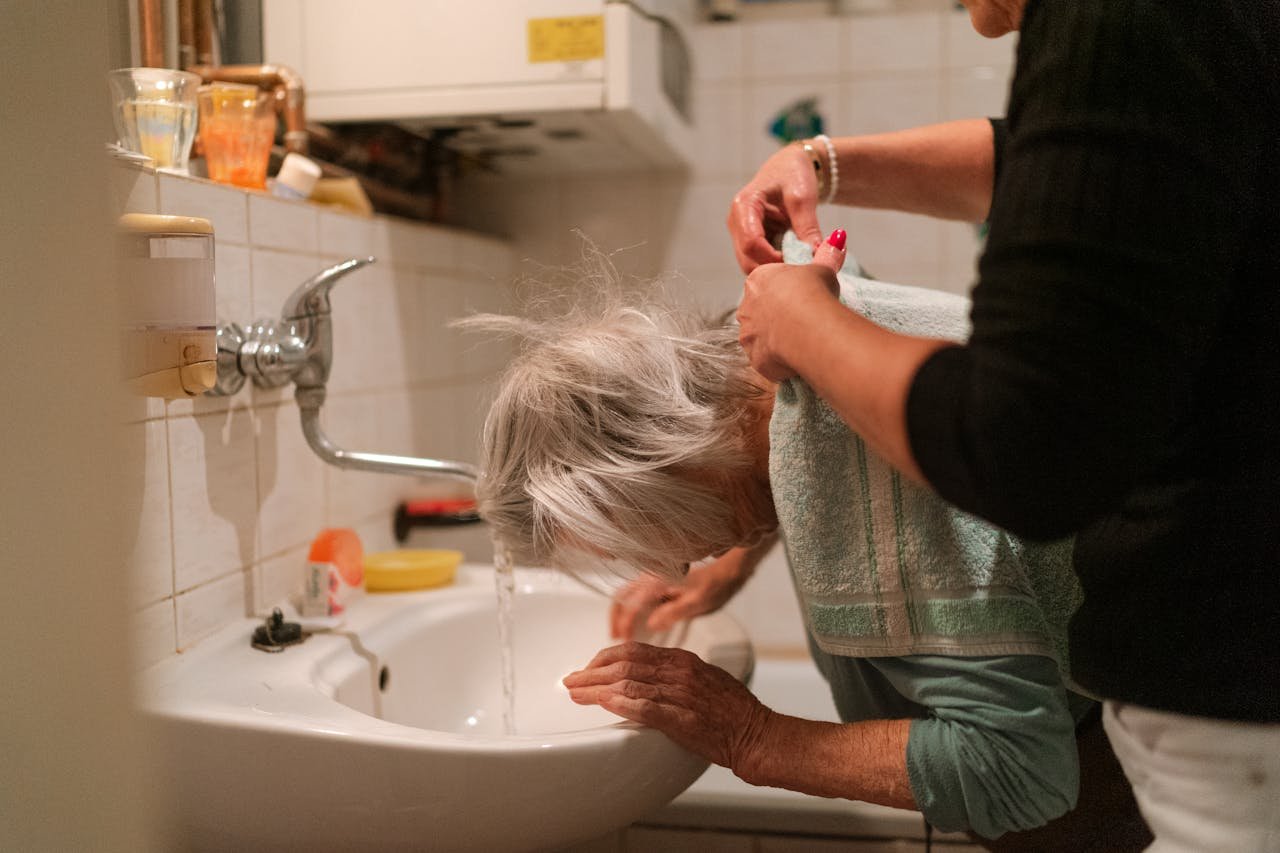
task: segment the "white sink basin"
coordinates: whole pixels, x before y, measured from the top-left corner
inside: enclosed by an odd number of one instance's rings
[[[368,595],[351,606],[342,634],[318,634],[275,655],[252,649],[248,640],[257,621],[247,619],[145,672],[142,703],[160,741],[172,849],[356,851],[544,851],[603,834],[653,811],[692,784],[707,766],[656,731],[628,723],[598,708],[574,705],[559,680],[607,645],[607,601],[552,572],[519,570],[514,608],[517,735],[502,735],[502,693],[493,570],[464,565],[454,586],[423,592]],[[754,661],[746,634],[727,616],[716,613],[654,642],[683,646],[745,681]]]

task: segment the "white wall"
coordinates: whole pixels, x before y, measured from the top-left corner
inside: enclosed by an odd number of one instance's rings
[[[676,276],[668,289],[710,309],[723,310],[735,305],[742,282],[724,226],[730,200],[779,143],[766,130],[779,110],[800,98],[817,96],[829,135],[872,133],[953,119],[1003,115],[1016,37],[987,40],[974,33],[967,15],[943,0],[878,0],[854,5],[879,7],[875,14],[832,15],[826,3],[738,4],[744,17],[733,23],[701,23],[688,30],[695,71],[696,137],[688,173],[660,174],[642,173],[515,182],[501,178],[480,178],[464,184],[459,211],[475,226],[507,235],[515,246],[521,272],[535,273],[538,265],[572,264],[581,247],[572,229],[580,229],[602,249],[613,252],[621,272],[644,276]],[[847,228],[850,250],[877,278],[964,293],[971,284],[978,243],[975,226],[880,211],[846,210],[825,206],[819,210],[822,229]],[[763,649],[792,651],[804,646],[798,613],[780,555],[774,555],[731,606]]]
[[[123,466],[129,449],[115,415],[118,356],[112,257],[104,203],[106,175],[102,146],[110,122],[102,73],[107,66],[109,19],[105,5],[57,0],[43,3],[5,3],[0,42],[7,82],[0,94],[4,158],[0,164],[0,402],[0,575],[4,612],[0,622],[0,849],[16,851],[131,851],[153,849],[147,831],[138,735],[130,711],[131,689],[128,650],[127,567],[119,534],[134,516],[139,487]]]
[[[217,311],[219,322],[277,318],[286,296],[307,277],[346,257],[374,255],[379,262],[344,279],[332,293],[335,356],[322,422],[336,443],[351,449],[474,461],[486,390],[505,357],[502,348],[479,343],[444,327],[447,321],[474,310],[504,310],[513,256],[504,242],[460,231],[386,218],[367,219],[201,181],[116,165],[111,172],[114,211],[156,212],[209,218],[215,227]],[[131,533],[137,663],[140,667],[189,647],[229,621],[268,609],[300,586],[308,543],[325,526],[354,527],[369,551],[393,547],[390,512],[398,500],[469,489],[397,476],[345,472],[322,463],[304,443],[290,387],[266,391],[248,386],[233,397],[169,401],[132,398],[125,417],[131,441],[144,448],[145,482],[140,520]],[[484,534],[473,527],[470,534],[415,534],[415,546],[464,543],[472,559],[489,559]]]

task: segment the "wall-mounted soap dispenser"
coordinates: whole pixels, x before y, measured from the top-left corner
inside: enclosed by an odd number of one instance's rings
[[[214,231],[209,220],[190,217],[141,214],[126,214],[118,223],[121,294],[123,299],[125,378],[134,394],[172,399],[198,396],[213,386],[216,380],[216,328],[214,274]]]

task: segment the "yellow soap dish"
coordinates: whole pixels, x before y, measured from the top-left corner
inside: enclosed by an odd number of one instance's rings
[[[415,590],[441,586],[451,583],[463,556],[462,552],[454,550],[426,549],[403,549],[391,551],[372,553],[365,556],[364,563],[366,589],[371,592]]]

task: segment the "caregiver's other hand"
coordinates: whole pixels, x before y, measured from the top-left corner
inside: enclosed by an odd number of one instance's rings
[[[727,220],[736,258],[743,272],[749,273],[761,264],[782,262],[781,253],[770,244],[772,238],[790,228],[800,240],[812,247],[818,247],[822,234],[817,220],[818,183],[811,160],[799,145],[788,145],[774,153],[760,168],[754,177],[733,197]]]
[[[679,745],[715,763],[733,769],[756,764],[765,745],[765,733],[773,714],[736,678],[685,650],[631,642],[601,650],[584,669],[570,674],[563,681],[576,704],[596,704],[627,719],[658,729]]]
[[[740,342],[753,368],[769,380],[782,381],[797,375],[786,357],[791,345],[813,330],[805,328],[810,309],[832,302],[839,294],[839,285],[835,274],[844,264],[846,233],[838,228],[818,248],[810,265],[768,264],[756,268],[745,280],[743,297],[737,309]]]
[[[751,575],[752,564],[743,559],[744,549],[734,549],[712,562],[692,567],[681,581],[675,582],[652,576],[645,576],[629,584],[616,594],[610,612],[610,631],[612,637],[625,640],[633,639],[642,626],[653,632],[666,630],[680,621],[716,611],[731,599]]]

